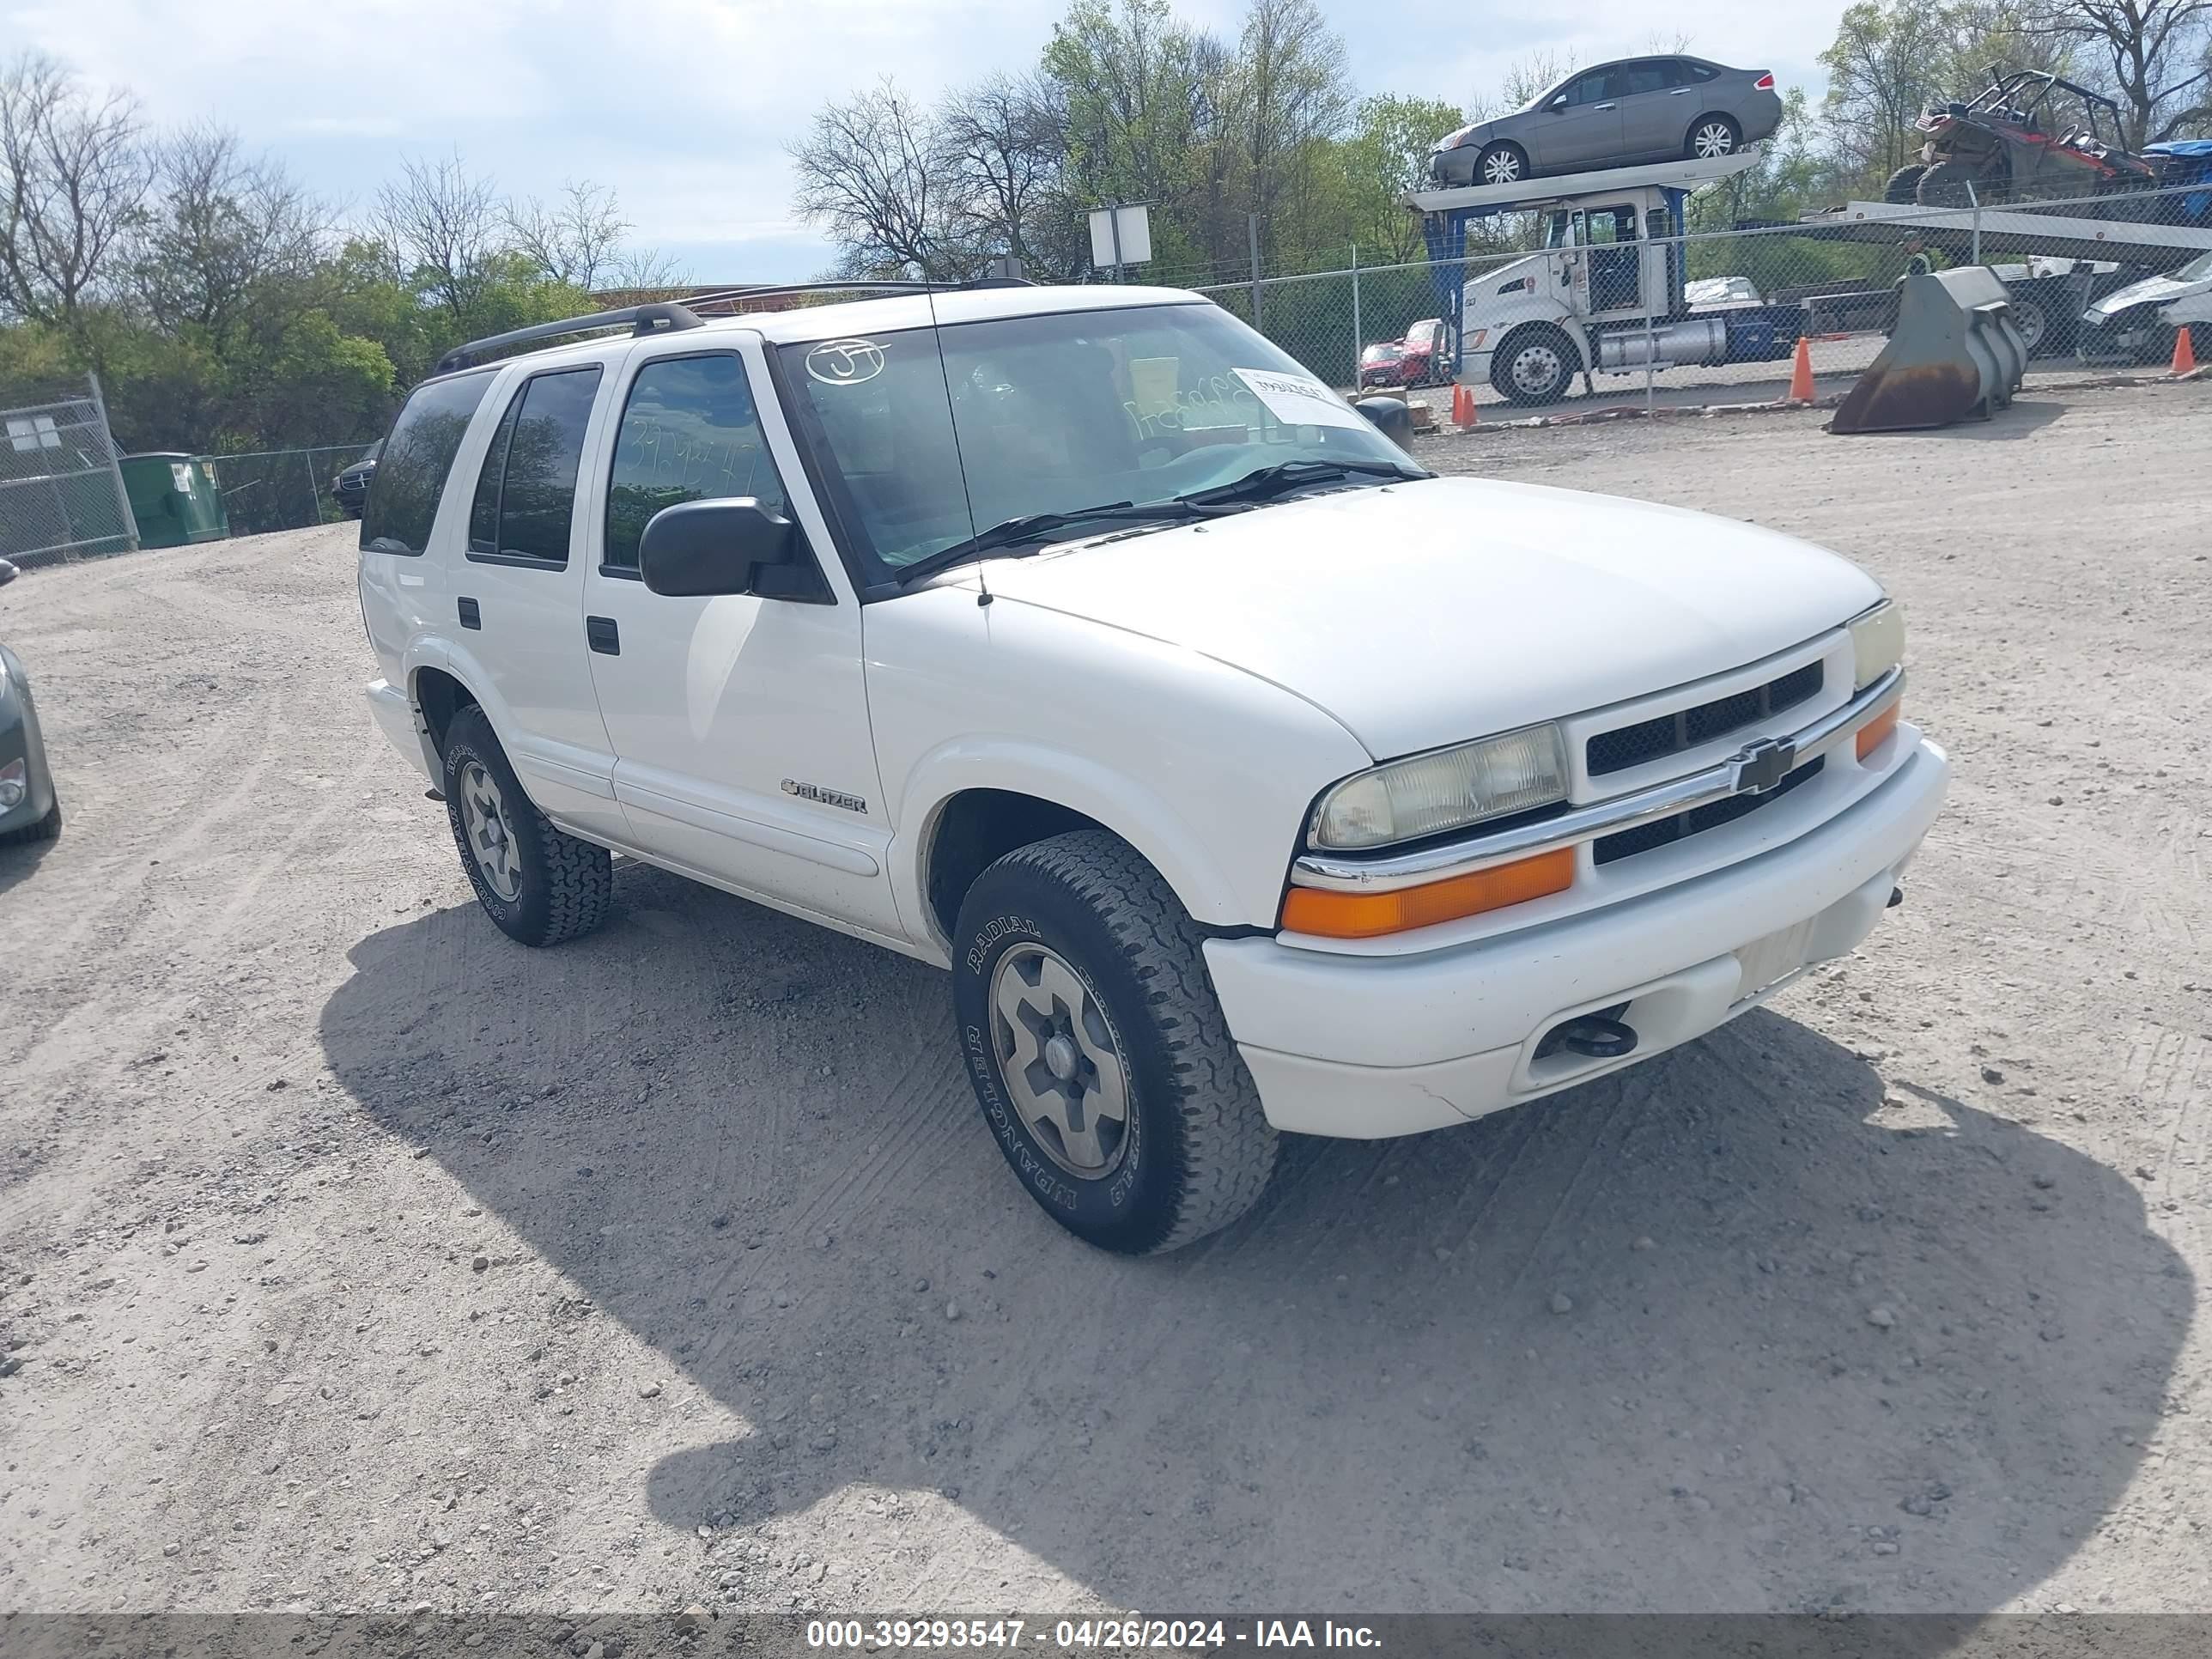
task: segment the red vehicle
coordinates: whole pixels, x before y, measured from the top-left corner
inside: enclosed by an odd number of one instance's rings
[[[1370,344],[1362,352],[1358,367],[1358,385],[1363,390],[1371,387],[1395,387],[1403,384],[1403,347],[1401,342],[1390,341]]]
[[[1440,385],[1450,380],[1453,369],[1451,349],[1448,329],[1441,319],[1421,319],[1411,325],[1401,346],[1401,384],[1410,387]]]

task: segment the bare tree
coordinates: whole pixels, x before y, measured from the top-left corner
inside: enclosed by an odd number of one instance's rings
[[[439,162],[405,161],[400,178],[380,185],[368,222],[401,279],[418,282],[459,319],[469,312],[491,278],[497,257],[506,250],[507,216],[492,180],[470,177],[457,154]]]
[[[824,106],[815,117],[808,135],[788,149],[799,179],[793,204],[800,216],[823,227],[847,251],[840,275],[853,276],[905,274],[932,277],[953,275],[947,230],[947,187],[940,165],[941,147],[925,114],[889,76],[875,88]]]
[[[221,346],[246,317],[256,290],[273,278],[307,279],[313,274],[326,247],[329,211],[272,160],[246,155],[234,131],[199,125],[172,134],[156,148],[158,193],[133,244],[131,285],[153,322],[167,332],[189,325],[204,331]]]
[[[63,328],[82,338],[85,309],[109,275],[129,234],[143,216],[153,165],[134,98],[117,89],[98,97],[80,87],[57,60],[27,53],[0,70],[0,302],[16,315]]]
[[[1030,262],[1039,258],[1036,219],[1042,206],[1058,197],[1066,147],[1065,112],[1050,87],[1032,77],[1018,80],[1001,75],[949,95],[938,112],[935,127],[939,174],[947,182],[949,224],[985,257],[1004,252]]]
[[[626,234],[634,228],[621,217],[615,191],[589,181],[566,182],[560,196],[549,204],[533,198],[508,206],[505,212],[506,228],[514,248],[552,279],[590,290],[611,276]]]
[[[2212,124],[2212,0],[2047,0],[2031,9],[2029,32],[2082,49],[2098,62],[2098,74],[2122,106],[2124,136],[2130,149],[2168,138],[2182,131]]]
[[[690,280],[679,262],[654,250],[629,249],[613,254],[599,272],[592,290],[594,296],[611,307],[644,303],[668,297]]]

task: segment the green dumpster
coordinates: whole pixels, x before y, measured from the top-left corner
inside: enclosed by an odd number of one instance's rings
[[[230,533],[215,465],[210,460],[179,453],[150,453],[122,456],[119,465],[143,548],[161,548],[222,538]]]

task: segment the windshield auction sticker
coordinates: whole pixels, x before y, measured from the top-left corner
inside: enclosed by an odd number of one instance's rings
[[[1365,428],[1366,420],[1326,386],[1311,377],[1274,371],[1238,368],[1232,372],[1246,385],[1278,421],[1286,423]]]

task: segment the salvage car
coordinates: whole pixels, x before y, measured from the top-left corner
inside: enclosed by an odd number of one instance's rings
[[[1218,306],[1171,289],[995,284],[935,288],[714,319],[664,303],[523,330],[457,349],[400,410],[362,525],[358,591],[376,673],[366,693],[375,721],[442,799],[463,871],[491,924],[535,947],[589,933],[617,903],[612,850],[950,970],[949,1041],[994,1143],[1033,1200],[1079,1238],[1129,1254],[1175,1249],[1230,1223],[1261,1194],[1285,1132],[1378,1139],[1455,1126],[1606,1074],[1711,1030],[1871,933],[1939,809],[1949,763],[1903,716],[1905,624],[1877,581],[1835,554],[1738,520],[1546,488],[1432,475],[1376,427],[1399,398],[1357,409]]]
[[[1372,343],[1363,349],[1358,364],[1358,382],[1360,388],[1399,386],[1405,384],[1404,374],[1405,348],[1401,341]]]
[[[1431,162],[1431,179],[1439,188],[1511,185],[1533,177],[1676,159],[1714,159],[1773,136],[1784,107],[1771,70],[1735,69],[1699,58],[1675,55],[1626,59],[1573,72],[1514,113],[1462,127],[1437,143]]]
[[[357,519],[362,515],[368,488],[374,473],[381,447],[381,440],[339,472],[333,479],[331,487],[331,492],[347,517]]]
[[[2082,314],[2079,348],[2081,356],[2092,362],[2118,358],[2139,362],[2166,362],[2172,356],[2179,328],[2191,326],[2192,349],[2201,362],[2212,361],[2212,252],[2206,252],[2171,272],[2117,289],[2090,305]]]
[[[21,661],[3,643],[0,643],[0,845],[51,840],[60,833],[62,817],[29,682]],[[0,587],[16,580],[18,573],[14,563],[0,558]]]

